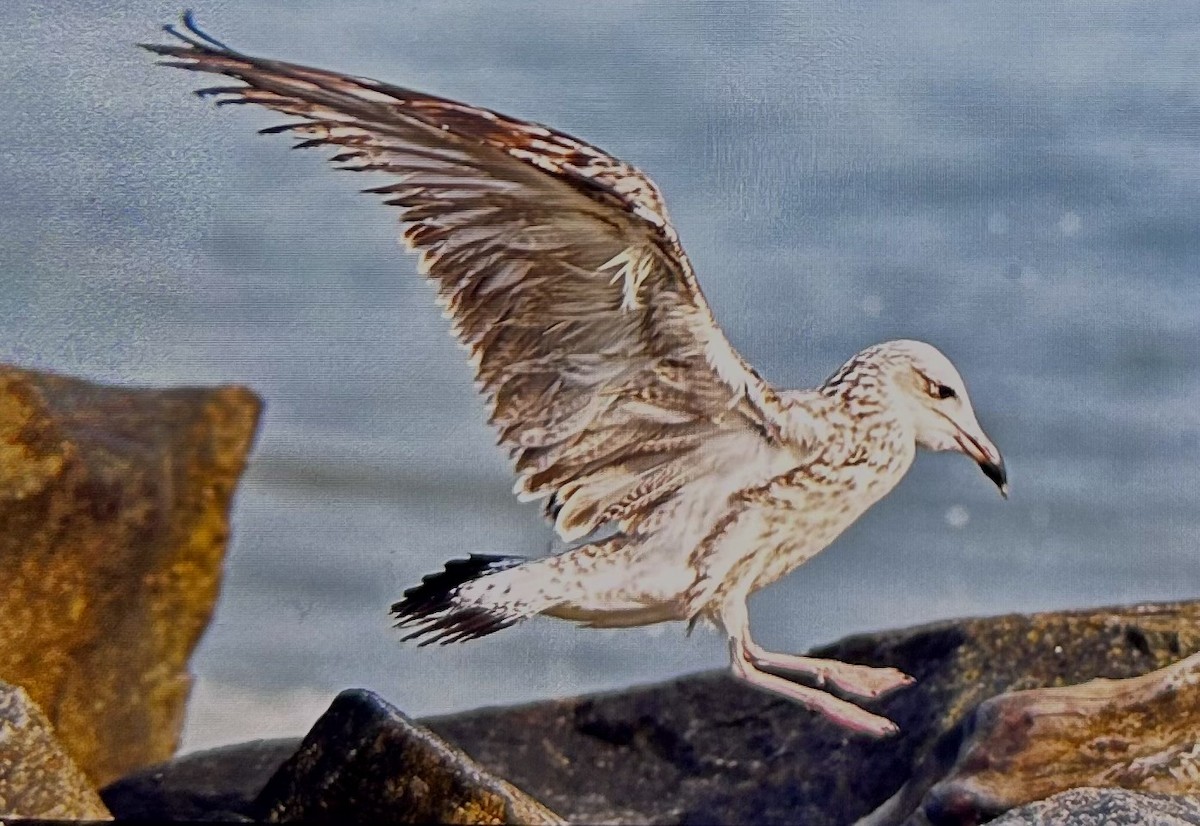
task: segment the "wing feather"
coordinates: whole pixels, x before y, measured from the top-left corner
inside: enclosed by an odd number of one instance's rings
[[[609,520],[631,528],[642,513],[669,497],[692,477],[688,455],[722,433],[750,429],[773,441],[783,438],[783,412],[778,395],[734,350],[716,325],[669,219],[660,190],[636,168],[562,132],[468,105],[373,81],[238,53],[203,34],[186,18],[187,35],[168,27],[183,43],[146,46],[175,67],[225,75],[245,84],[200,90],[224,103],[258,104],[294,119],[261,131],[293,134],[297,147],[328,146],[339,169],[388,173],[394,180],[367,190],[400,210],[404,242],[420,254],[420,269],[432,280],[455,335],[470,352],[478,387],[489,402],[490,417],[521,476],[515,490],[522,499],[547,499],[545,511],[565,538],[584,536]]]

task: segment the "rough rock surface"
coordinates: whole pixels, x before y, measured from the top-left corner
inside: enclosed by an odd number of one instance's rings
[[[1137,793],[1122,789],[1102,788],[1082,788],[1061,793],[1042,801],[1023,806],[989,822],[994,826],[1200,826],[1200,800],[1181,796]]]
[[[903,726],[899,736],[883,742],[851,735],[788,702],[751,690],[721,674],[706,674],[610,694],[481,711],[421,721],[496,775],[512,782],[574,823],[802,823],[820,826],[852,823],[887,801],[866,823],[925,823],[920,805],[930,788],[952,768],[969,733],[969,709],[1004,691],[1079,683],[1097,676],[1128,677],[1154,670],[1200,649],[1200,602],[955,621],[849,639],[818,652],[853,661],[900,667],[919,677],[919,684],[876,705]],[[340,699],[342,718],[362,719],[329,734],[325,718],[312,735],[341,745],[314,752],[279,775],[291,778],[283,795],[279,786],[262,800],[299,799],[313,816],[333,816],[312,801],[322,783],[337,807],[375,793],[361,789],[378,765],[391,765],[389,737],[369,733],[393,727],[370,694]],[[182,793],[202,807],[218,785],[197,772],[180,771],[157,789],[142,787],[145,816],[156,816]],[[235,777],[265,753],[251,744],[208,753],[224,777]],[[238,787],[243,802],[264,776],[260,767],[254,781]],[[279,740],[272,759],[281,760],[291,745]]]
[[[133,769],[168,758],[176,746],[191,682],[185,665],[210,616],[217,594],[228,529],[227,512],[255,430],[261,403],[242,388],[153,390],[109,387],[0,365],[0,558],[0,678],[22,685],[46,711],[65,749],[93,780],[101,784]]]
[[[110,814],[86,777],[64,751],[55,738],[53,729],[43,713],[21,688],[0,682],[0,817],[51,819],[98,820],[110,819]]]
[[[165,821],[196,820],[218,818],[226,820],[250,816],[254,802],[268,781],[285,761],[298,750],[301,738],[283,738],[271,740],[261,740],[189,754],[130,774],[100,790],[101,798],[117,820]]]
[[[872,823],[901,823],[915,811],[928,789],[954,761],[961,738],[956,723],[979,702],[1004,691],[1081,682],[1098,676],[1129,677],[1158,668],[1200,649],[1200,602],[952,621],[908,630],[851,638],[816,653],[849,661],[898,667],[919,679],[915,686],[885,698],[874,706],[902,726],[900,735],[882,742],[848,734],[789,702],[750,690],[723,674],[703,675],[620,693],[468,713],[424,722],[496,774],[508,779],[572,821],[640,823],[802,823],[819,826],[851,823],[886,802],[890,804]]]
[[[1168,794],[1200,794],[1200,653],[1179,662],[1139,677],[1117,680],[1099,679],[1076,685],[1011,692],[988,699],[977,708],[967,725],[968,735],[950,772],[929,791],[922,807],[931,824],[975,824],[1019,806],[1079,787],[1116,787]]]
[[[438,739],[371,692],[350,689],[339,695],[305,738],[298,751],[274,775],[260,794],[252,812],[257,818],[273,822],[313,820],[348,823],[559,824],[562,820],[524,793],[498,778],[492,776],[456,749]]]

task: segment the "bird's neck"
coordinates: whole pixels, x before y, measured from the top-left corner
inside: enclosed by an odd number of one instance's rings
[[[884,354],[876,346],[863,351],[847,362],[823,384],[816,391],[834,407],[854,419],[875,420],[894,419],[897,426],[902,428],[911,419],[908,402],[904,394],[894,383],[894,367]],[[912,434],[915,440],[915,428]]]
[[[871,450],[874,455],[891,457],[880,470],[897,482],[910,467],[916,452],[916,430],[906,401],[901,393],[893,387],[886,370],[868,360],[852,361],[814,392],[826,420],[833,425],[830,432],[836,434],[837,446],[830,445],[836,451],[854,453],[863,449]]]

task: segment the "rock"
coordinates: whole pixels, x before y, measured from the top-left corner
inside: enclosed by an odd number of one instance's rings
[[[133,773],[101,789],[100,795],[107,807],[117,819],[156,822],[219,819],[228,820],[251,816],[254,802],[268,781],[285,761],[298,750],[301,738],[283,738],[272,740],[261,740],[189,754]]]
[[[529,796],[479,767],[466,756],[414,723],[375,694],[358,689],[342,692],[305,738],[298,751],[272,776],[254,806],[256,818],[273,822],[312,820],[352,823],[559,824],[563,821]]]
[[[940,734],[923,748],[909,781],[894,796],[861,822],[860,826],[889,826],[901,823],[927,823],[921,803],[930,789],[952,771],[964,742],[978,721],[972,714],[962,714],[991,696],[1025,689],[1076,684],[1095,677],[1130,678],[1163,667],[1200,649],[1200,630],[1195,625],[1200,601],[1032,616],[1034,628],[1024,629],[1024,623],[1001,622],[994,630],[1011,634],[1014,641],[1024,641],[1043,654],[1048,647],[1061,664],[1056,675],[1052,657],[1039,657],[1042,665],[1034,665],[1027,676],[1007,682],[994,680],[997,670],[982,668],[977,658],[967,660],[966,676],[985,676],[976,686],[967,685],[961,699],[954,701],[955,712],[942,722],[959,724],[939,727]],[[1046,795],[1078,785],[1082,778],[1058,775],[1056,770],[1042,772],[1054,785],[1044,786]],[[996,656],[1015,656],[1011,651],[998,650]],[[937,802],[930,807],[939,816]]]
[[[1022,806],[989,823],[994,826],[1200,826],[1200,802],[1195,798],[1169,795],[1137,793],[1122,789],[1100,788],[1082,788],[1060,793],[1043,801]]]
[[[0,365],[0,577],[0,678],[22,685],[46,710],[65,749],[93,780],[102,784],[133,769],[168,758],[176,747],[190,685],[186,662],[210,617],[217,594],[228,531],[227,511],[255,431],[260,402],[244,388],[152,390],[109,387]]]
[[[1120,680],[1099,679],[1076,685],[1011,692],[988,699],[977,708],[967,726],[969,733],[949,774],[930,789],[923,807],[929,822],[940,825],[980,823],[1022,804],[1043,799],[1072,788],[1117,786],[1131,790],[1180,794],[1200,794],[1200,658],[1199,654],[1142,676]]]
[[[111,816],[85,775],[64,751],[56,739],[50,722],[24,690],[4,683],[0,683],[0,817],[70,820],[110,820]]]
[[[613,694],[540,703],[518,708],[486,710],[424,721],[430,729],[462,748],[486,768],[518,785],[572,822],[655,823],[727,822],[847,824],[878,810],[867,823],[901,823],[915,812],[926,792],[954,762],[964,730],[956,724],[983,700],[1006,691],[1076,683],[1099,676],[1126,677],[1142,674],[1200,650],[1200,602],[948,621],[908,630],[854,637],[813,653],[854,662],[898,667],[918,678],[918,684],[872,705],[901,726],[900,735],[881,742],[849,734],[790,702],[757,692],[718,672]]]
[[[1127,677],[1152,671],[1200,649],[1200,602],[945,622],[908,630],[854,637],[815,653],[903,669],[919,677],[919,684],[876,705],[903,726],[899,736],[882,742],[850,735],[792,703],[753,691],[721,674],[706,674],[620,692],[423,720],[422,725],[461,747],[493,775],[510,780],[574,822],[639,823],[691,823],[695,822],[845,824],[868,815],[863,823],[928,823],[919,806],[932,786],[946,778],[979,721],[968,712],[991,695],[1023,689],[1079,683],[1099,675]],[[121,783],[104,791],[119,816],[177,811],[198,819],[221,814],[334,817],[352,809],[365,820],[381,812],[374,802],[389,794],[392,806],[403,790],[373,788],[379,777],[405,774],[391,768],[407,748],[421,752],[432,738],[432,763],[459,767],[457,752],[413,725],[373,695],[352,691],[340,698],[254,807],[244,805],[270,765],[298,745],[294,740],[260,751],[253,744],[184,757],[158,769],[166,773],[157,787],[142,785],[153,806],[182,804],[176,809],[129,809],[111,794]],[[1190,661],[1167,672],[1191,675]],[[1179,719],[1178,732],[1196,723]],[[481,768],[467,760],[467,776]]]

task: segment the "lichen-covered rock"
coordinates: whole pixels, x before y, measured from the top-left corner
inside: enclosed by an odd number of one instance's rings
[[[1075,685],[1010,692],[988,699],[976,709],[967,725],[969,733],[949,774],[930,789],[924,804],[925,814],[934,825],[975,824],[1024,804],[1078,787],[1110,787],[1169,794],[1200,794],[1200,653],[1139,677],[1118,680],[1098,679]]]
[[[375,694],[361,690],[348,690],[339,695],[305,738],[301,746],[266,785],[253,809],[257,818],[274,822],[313,820],[346,823],[557,824],[564,822],[535,800],[503,780],[489,774],[462,753],[414,723]]]
[[[0,817],[66,820],[106,820],[112,818],[87,778],[60,746],[45,715],[21,688],[0,682]]]
[[[789,701],[756,692],[722,674],[701,675],[618,693],[468,713],[423,722],[496,774],[505,777],[574,822],[657,823],[804,823],[813,826],[842,826],[887,803],[869,823],[900,824],[917,810],[925,793],[954,762],[962,735],[957,723],[979,702],[1006,691],[1081,682],[1098,676],[1127,677],[1141,674],[1200,650],[1200,602],[1181,603],[952,621],[908,630],[854,637],[814,653],[854,662],[897,667],[918,678],[918,683],[873,705],[902,727],[899,736],[880,741],[851,735]]]
[[[227,512],[256,428],[261,403],[244,388],[150,390],[112,387],[0,365],[0,651],[0,678],[22,685],[46,710],[65,749],[94,781],[102,784],[133,769],[166,759],[176,747],[190,684],[186,663],[210,617],[217,594],[228,531]]]
[[[1200,826],[1200,800],[1182,796],[1138,793],[1120,789],[1102,788],[1081,788],[1057,794],[1045,800],[1019,807],[990,822],[991,826]]]

